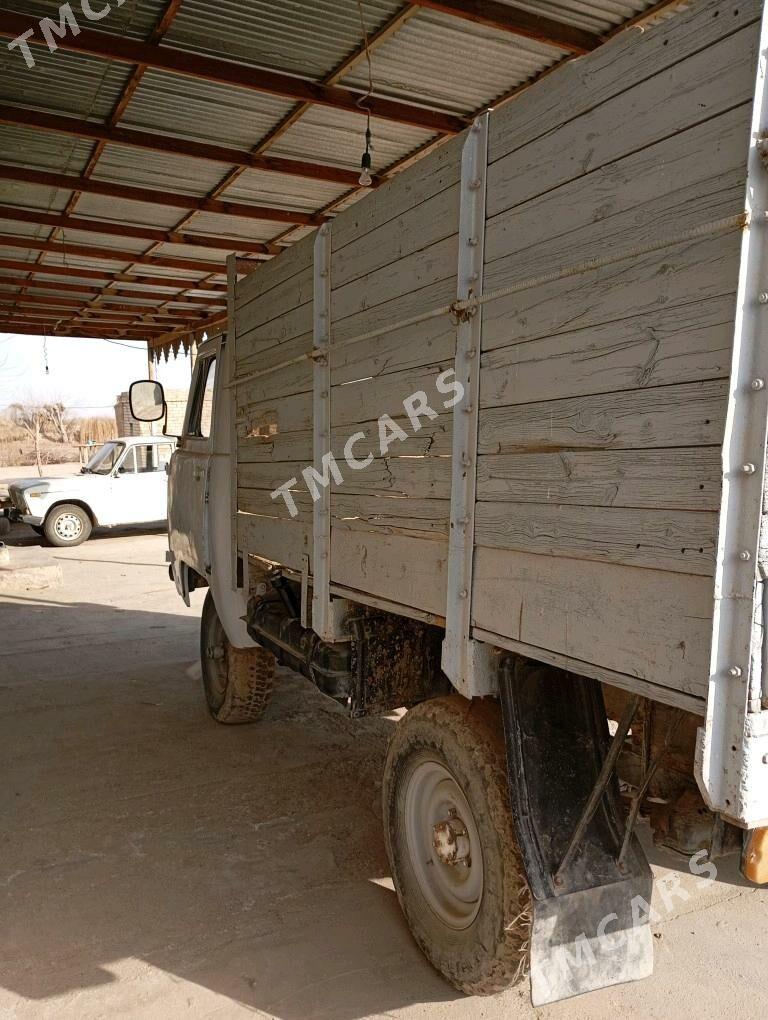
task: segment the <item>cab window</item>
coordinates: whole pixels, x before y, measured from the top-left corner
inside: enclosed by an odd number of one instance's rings
[[[210,438],[213,408],[213,402],[216,368],[216,360],[215,355],[201,360],[198,368],[195,387],[190,408],[186,434],[191,437],[206,439]]]

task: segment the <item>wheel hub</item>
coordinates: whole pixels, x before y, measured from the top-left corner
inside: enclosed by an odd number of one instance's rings
[[[433,827],[433,834],[432,843],[436,854],[441,863],[451,866],[471,866],[471,852],[469,836],[465,825],[454,811],[446,820],[436,823]]]
[[[453,774],[440,762],[427,759],[418,763],[409,776],[405,790],[404,819],[408,851],[412,868],[422,894],[429,907],[446,926],[458,931],[468,928],[477,917],[483,897],[483,857],[479,831],[467,798]]]
[[[59,538],[66,541],[72,541],[79,537],[82,532],[82,523],[76,515],[68,513],[58,517],[55,523],[55,531]]]

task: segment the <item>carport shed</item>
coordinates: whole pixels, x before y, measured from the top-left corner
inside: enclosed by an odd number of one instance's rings
[[[370,115],[373,188],[462,130],[478,112],[510,100],[557,66],[595,48],[621,30],[638,29],[682,6],[679,0],[593,0],[588,4],[567,0],[361,0],[222,0],[127,0],[121,7],[74,2],[63,6],[44,0],[4,0],[0,9],[0,32],[6,41],[0,87],[0,330],[19,334],[94,337],[147,341],[155,357],[191,348],[206,332],[226,322],[226,257],[235,252],[241,273],[249,272],[367,193],[359,181]]]

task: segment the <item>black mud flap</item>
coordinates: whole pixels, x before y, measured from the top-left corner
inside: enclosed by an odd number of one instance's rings
[[[653,970],[652,936],[648,922],[653,877],[644,852],[633,835],[619,864],[625,826],[615,774],[611,775],[595,811],[579,839],[573,840],[591,797],[595,796],[610,742],[601,688],[597,682],[530,661],[511,657],[505,662],[500,681],[507,751],[510,795],[522,854],[535,903],[531,944],[531,978],[533,1006],[539,1006],[592,990],[647,977]]]

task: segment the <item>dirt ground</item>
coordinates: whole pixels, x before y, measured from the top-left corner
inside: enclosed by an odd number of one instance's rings
[[[682,880],[689,899],[656,904],[656,977],[534,1012],[525,986],[491,999],[467,999],[433,973],[409,936],[390,883],[383,845],[379,804],[381,767],[392,720],[353,721],[300,678],[284,673],[266,717],[257,727],[219,727],[203,708],[196,652],[201,593],[187,610],[168,581],[163,534],[105,533],[78,549],[53,552],[63,565],[63,588],[3,598],[0,610],[0,839],[0,1018],[145,1018],[266,1016],[290,1020],[402,1017],[408,1020],[553,1018],[762,1017],[768,1010],[765,976],[767,892],[719,881],[703,891],[689,875]],[[677,861],[652,854],[657,877],[678,880]],[[26,529],[16,528],[11,542],[37,542]],[[729,881],[736,875],[732,863],[719,871]]]

